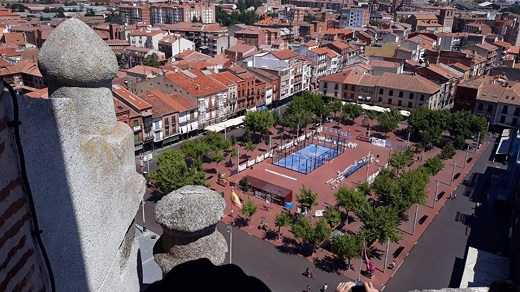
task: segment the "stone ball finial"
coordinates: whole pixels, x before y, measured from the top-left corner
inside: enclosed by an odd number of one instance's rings
[[[224,214],[225,202],[221,195],[217,192],[202,186],[186,186],[172,192],[160,200],[157,204],[155,210],[155,218],[156,222],[164,226],[168,229],[186,232],[193,232],[198,231],[214,224],[218,223]]]
[[[38,64],[40,69],[48,84],[54,87],[66,86],[83,87],[96,87],[101,83],[109,81],[115,77],[118,70],[118,64],[115,55],[104,41],[86,24],[76,18],[70,18],[59,25],[50,35],[41,48],[38,58]]]

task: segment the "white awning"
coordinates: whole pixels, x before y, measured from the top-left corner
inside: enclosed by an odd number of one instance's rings
[[[410,112],[405,110],[400,110],[400,114],[403,116],[407,117],[410,116]]]
[[[233,127],[236,126],[241,125],[244,121],[245,116],[239,116],[241,117],[234,118],[223,122],[205,127],[205,130],[209,131],[218,132],[223,132],[225,128]]]

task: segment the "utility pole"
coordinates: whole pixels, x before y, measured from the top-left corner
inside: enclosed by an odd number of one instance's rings
[[[437,180],[435,181],[437,182],[436,185],[435,194],[433,202],[433,208],[435,208],[436,202],[438,198],[438,193],[439,183],[441,183]]]
[[[145,219],[145,202],[146,201],[142,200],[142,218],[143,222],[142,231],[144,234],[147,230]]]
[[[480,137],[481,133],[479,131],[477,141],[477,152],[480,148]]]
[[[384,265],[383,272],[384,273],[386,272],[388,257],[390,243],[390,239],[388,239],[387,242],[386,250],[385,255]]]
[[[369,176],[369,170],[371,158],[370,159],[371,154],[370,150],[367,157],[368,158],[367,163],[366,179],[368,180]]]
[[[224,140],[227,140],[227,127],[225,123],[224,124]]]
[[[414,219],[414,223],[413,228],[412,235],[414,235],[416,227],[418,212],[419,205],[417,204],[416,203],[416,207]]]
[[[455,160],[453,165],[451,177],[450,184],[451,186],[451,184],[454,180],[454,176],[455,170],[457,164],[457,160],[456,162]]]
[[[465,168],[468,158],[469,146],[469,144],[467,144],[465,156],[464,164],[463,168]]]
[[[232,231],[233,225],[231,224],[227,226],[227,227],[229,234],[229,264],[233,263],[232,262],[232,239],[233,239],[232,235]]]
[[[408,148],[409,144],[410,138],[411,133],[408,129],[407,141],[406,145]]]

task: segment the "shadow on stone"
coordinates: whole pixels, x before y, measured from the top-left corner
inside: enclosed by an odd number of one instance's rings
[[[278,237],[278,232],[276,230],[270,229],[264,232],[263,240],[264,239],[269,240],[276,240]]]
[[[284,236],[282,239],[282,244],[283,245],[275,247],[282,253],[289,254],[298,254],[300,250],[299,244],[295,239],[289,238]]]
[[[245,227],[249,225],[247,219],[239,216],[239,217],[234,218],[233,223],[235,227],[240,228]]]

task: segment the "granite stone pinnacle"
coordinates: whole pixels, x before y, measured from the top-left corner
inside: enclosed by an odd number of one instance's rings
[[[117,60],[115,55],[104,41],[87,25],[81,21],[75,18],[70,18],[59,25],[50,35],[41,48],[38,59],[39,67],[49,86],[56,88],[63,86],[86,87],[96,87],[100,84],[111,80],[115,77],[118,70]]]

